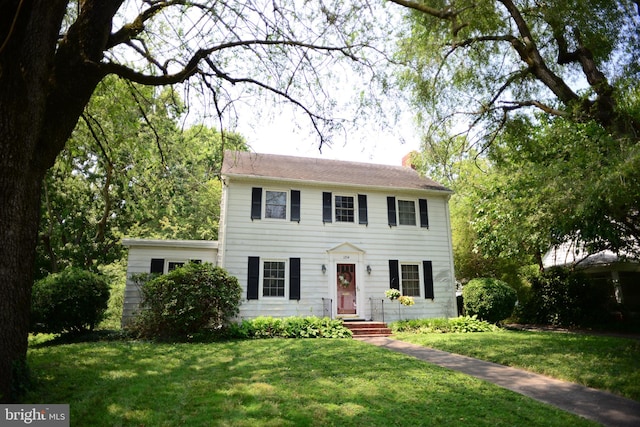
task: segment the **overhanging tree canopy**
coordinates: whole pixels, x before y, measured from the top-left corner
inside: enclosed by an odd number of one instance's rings
[[[352,5],[341,2],[300,2],[285,0],[233,0],[214,2],[199,2],[180,0],[0,0],[0,177],[0,363],[0,401],[11,401],[11,386],[19,373],[24,371],[31,282],[38,225],[39,205],[43,177],[63,148],[98,83],[110,73],[140,84],[157,86],[187,81],[198,76],[201,88],[205,88],[216,113],[221,115],[229,110],[234,101],[249,96],[252,89],[266,91],[298,106],[322,138],[338,124],[331,120],[326,108],[332,105],[322,87],[322,74],[327,65],[339,59],[358,60],[373,31],[355,31],[372,27],[363,22],[370,14],[367,5]]]
[[[553,243],[567,239],[580,238],[593,249],[638,250],[640,241],[638,215],[640,173],[635,165],[640,163],[640,101],[637,84],[640,73],[640,2],[631,0],[569,1],[500,0],[479,2],[465,0],[446,2],[434,1],[390,0],[408,9],[412,32],[400,46],[399,55],[411,68],[402,76],[428,126],[425,132],[425,149],[445,162],[467,158],[475,150],[490,158],[495,184],[477,203],[479,216],[474,224],[485,252],[508,253],[530,248],[533,255]],[[460,135],[466,136],[467,144],[459,145]]]

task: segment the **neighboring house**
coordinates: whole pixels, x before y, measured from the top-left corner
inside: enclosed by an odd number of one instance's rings
[[[608,288],[614,301],[618,304],[624,305],[626,309],[633,313],[640,314],[640,261],[624,255],[618,255],[608,250],[590,254],[577,242],[568,242],[552,249],[543,256],[543,268],[560,267],[565,267],[582,270],[593,282]]]
[[[448,204],[452,191],[433,181],[422,177],[410,167],[380,165],[352,162],[228,151],[225,155],[221,174],[223,183],[217,263],[238,278],[244,291],[239,318],[303,316],[308,315],[393,321],[399,318],[457,317],[451,234]],[[173,255],[181,244],[171,241],[163,255],[153,255],[141,240],[126,240],[130,250],[128,273],[152,269],[152,258],[164,260],[163,272],[169,268],[170,259],[185,260],[195,255],[185,252],[181,258]],[[385,291],[393,287],[414,298],[416,304],[407,308],[385,298]],[[133,302],[137,294],[130,280],[127,286],[127,299]],[[135,303],[125,303],[125,319],[133,313]]]

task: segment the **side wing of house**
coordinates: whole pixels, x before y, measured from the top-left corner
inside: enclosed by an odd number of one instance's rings
[[[127,277],[123,307],[122,324],[127,324],[135,315],[139,308],[141,298],[140,291],[132,278],[138,274],[149,273],[164,274],[188,262],[207,262],[216,265],[218,248],[217,242],[211,241],[158,240],[136,239],[124,239],[122,244],[129,248],[127,270]]]
[[[399,318],[452,317],[457,315],[448,204],[449,192],[418,189],[399,189],[371,186],[227,175],[225,179],[221,217],[219,264],[239,279],[243,289],[243,300],[240,310],[240,318],[252,318],[263,315],[278,317],[310,315],[392,321]],[[407,308],[385,298],[385,290],[395,288],[414,299],[415,305]]]

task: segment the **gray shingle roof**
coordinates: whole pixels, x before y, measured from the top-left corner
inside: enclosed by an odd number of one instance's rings
[[[331,183],[351,185],[439,191],[451,193],[451,190],[432,180],[421,176],[414,170],[407,167],[383,165],[344,161],[245,152],[225,151],[222,169],[222,176],[240,176],[303,181],[322,183]]]

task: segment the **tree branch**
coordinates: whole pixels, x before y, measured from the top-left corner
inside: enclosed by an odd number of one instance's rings
[[[506,111],[510,111],[526,107],[530,107],[533,106],[538,108],[548,114],[560,117],[568,117],[571,115],[565,111],[559,110],[544,104],[538,101],[534,100],[529,100],[525,101],[501,101],[508,106],[498,107]]]
[[[461,9],[455,10],[450,7],[446,7],[443,9],[434,8],[422,3],[410,0],[389,0],[392,2],[405,7],[418,11],[437,18],[450,21],[452,25],[452,33],[455,38],[459,31],[470,24],[467,22],[459,22],[459,16],[462,12],[475,7],[475,3]]]

